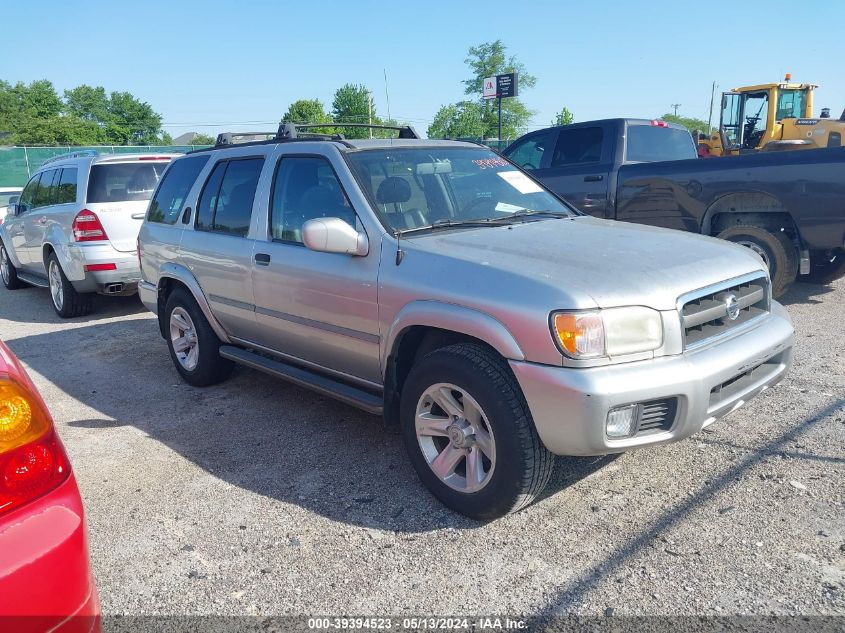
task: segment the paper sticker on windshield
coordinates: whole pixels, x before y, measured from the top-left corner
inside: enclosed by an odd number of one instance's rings
[[[496,172],[498,176],[505,180],[509,184],[521,193],[526,194],[540,192],[542,191],[541,187],[524,174],[518,171],[506,171],[502,172]]]

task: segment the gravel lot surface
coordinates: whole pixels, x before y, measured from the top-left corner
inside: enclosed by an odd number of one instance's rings
[[[557,614],[830,614],[845,615],[845,279],[830,287],[798,283],[784,299],[797,328],[794,370],[783,383],[693,438],[668,446],[599,459],[559,459],[549,496],[522,512],[484,525],[447,511],[419,483],[404,454],[399,436],[385,429],[380,419],[247,369],[239,369],[228,383],[205,390],[181,383],[153,320],[136,299],[99,299],[91,317],[61,321],[53,314],[46,289],[0,290],[0,335],[27,366],[51,409],[71,458],[87,508],[92,558],[105,614],[355,614],[359,615],[498,614],[534,618]]]

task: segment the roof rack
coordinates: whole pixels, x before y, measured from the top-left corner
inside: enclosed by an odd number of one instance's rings
[[[79,151],[71,152],[52,157],[41,163],[41,166],[54,162],[67,159],[85,157],[100,155],[97,150],[81,150]]]
[[[271,132],[226,132],[217,135],[216,146],[227,145],[231,145],[259,141],[263,141],[275,139],[277,133]]]
[[[301,136],[298,130],[306,130],[310,128],[348,128],[352,127],[359,128],[395,130],[399,132],[398,138],[403,139],[420,139],[413,127],[408,125],[404,126],[394,125],[381,125],[361,123],[352,123],[330,122],[328,123],[300,124],[288,123],[281,123],[276,138],[277,140],[292,139]],[[317,136],[328,136],[333,139],[333,135],[314,135]],[[340,140],[344,139],[342,135],[337,135]]]

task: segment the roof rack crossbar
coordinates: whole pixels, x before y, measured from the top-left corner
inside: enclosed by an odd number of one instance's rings
[[[41,166],[61,160],[99,155],[99,151],[91,149],[93,150],[82,150],[61,154],[48,159],[41,163]]]
[[[420,138],[412,126],[388,125],[361,123],[328,122],[330,123],[297,124],[291,123],[281,123],[276,138],[280,140],[287,139],[297,138],[299,130],[305,130],[311,128],[347,128],[352,127],[357,128],[378,129],[395,130],[399,132],[398,138],[403,139],[418,139]]]

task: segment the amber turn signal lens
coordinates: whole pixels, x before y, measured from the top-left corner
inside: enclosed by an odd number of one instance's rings
[[[0,382],[0,454],[33,441],[47,433],[50,428],[50,423],[38,404],[31,402],[27,392],[14,382]]]
[[[585,312],[583,313],[558,313],[554,315],[554,329],[561,347],[566,354],[574,358],[589,358],[603,355],[605,350],[604,331],[602,320],[599,312]]]

